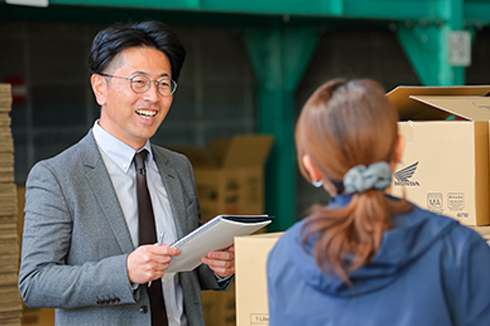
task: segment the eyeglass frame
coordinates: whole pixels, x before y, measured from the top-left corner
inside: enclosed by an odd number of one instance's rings
[[[130,87],[132,91],[138,94],[141,94],[147,91],[150,87],[151,82],[155,82],[157,86],[157,91],[160,95],[164,97],[168,97],[172,96],[175,92],[178,84],[173,80],[169,78],[164,77],[158,80],[153,80],[151,79],[147,76],[143,74],[139,74],[135,75],[132,77],[127,77],[112,75],[104,73],[96,73],[99,75],[106,77],[124,79],[130,81]],[[137,77],[142,77],[147,79],[148,81],[147,87],[142,91],[140,92],[136,91],[133,87],[133,80]],[[165,95],[161,93],[159,87],[158,87],[161,83],[161,79],[169,80],[171,84],[171,92],[169,95]],[[173,84],[173,89],[172,87]]]

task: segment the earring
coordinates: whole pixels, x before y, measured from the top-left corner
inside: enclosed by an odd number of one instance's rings
[[[312,185],[317,188],[319,188],[323,186],[323,180],[319,179],[321,180],[312,180]]]

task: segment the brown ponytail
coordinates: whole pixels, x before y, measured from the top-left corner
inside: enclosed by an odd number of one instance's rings
[[[334,196],[342,191],[343,176],[353,167],[359,165],[369,165],[378,162],[393,162],[395,147],[398,137],[397,123],[398,117],[396,109],[387,99],[381,86],[374,81],[364,80],[345,81],[341,80],[333,80],[319,87],[306,103],[296,125],[296,144],[300,169],[304,177],[311,181],[302,163],[304,155],[308,155],[312,163],[321,173],[329,191]],[[327,274],[335,273],[350,286],[349,274],[369,262],[378,250],[384,231],[392,228],[392,216],[410,210],[412,206],[405,200],[392,200],[384,196],[383,192],[376,189],[371,189],[354,194],[348,206],[342,208],[334,209],[317,206],[312,207],[304,225],[305,236],[304,243],[313,235],[317,235],[314,247],[314,256],[319,267]]]

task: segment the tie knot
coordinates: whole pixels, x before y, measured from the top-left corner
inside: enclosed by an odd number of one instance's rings
[[[145,149],[143,149],[143,150],[135,154],[134,158],[135,166],[136,171],[144,170],[145,168],[145,160],[148,153],[149,152]]]

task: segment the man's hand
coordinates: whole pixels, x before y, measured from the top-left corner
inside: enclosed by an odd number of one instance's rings
[[[224,250],[218,251],[212,251],[207,253],[206,257],[202,258],[202,263],[207,264],[218,276],[223,277],[227,277],[233,275],[235,272],[235,264],[234,245],[233,245]]]
[[[165,270],[167,269],[172,257],[180,254],[180,249],[172,248],[166,244],[162,244],[161,246],[155,245],[144,245],[139,247],[129,254],[127,260],[127,264],[128,276],[131,283],[138,284],[143,284],[156,279],[163,277]]]

